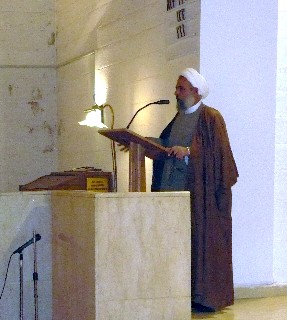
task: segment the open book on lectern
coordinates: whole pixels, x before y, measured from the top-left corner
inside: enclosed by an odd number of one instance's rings
[[[101,129],[97,131],[104,136],[128,148],[131,142],[141,145],[145,150],[145,156],[151,159],[163,160],[168,158],[168,154],[165,147],[157,143],[150,138],[144,137],[128,129],[124,128],[125,129]]]

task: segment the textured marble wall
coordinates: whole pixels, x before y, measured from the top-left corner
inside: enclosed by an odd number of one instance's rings
[[[154,320],[161,319],[179,320],[190,319],[191,302],[190,291],[191,280],[190,267],[191,263],[190,248],[190,204],[188,193],[129,193],[96,198],[96,297],[97,301],[96,312],[100,319],[117,319],[121,320],[138,319]]]
[[[175,193],[104,193],[100,194],[82,191],[57,191],[53,192],[34,192],[0,194],[0,228],[2,239],[0,246],[0,282],[2,287],[10,254],[33,236],[33,231],[40,234],[42,238],[37,242],[38,290],[39,319],[48,320],[78,319],[93,320],[117,319],[122,320],[138,319],[143,320],[189,320],[191,315],[191,254],[190,201],[189,192]],[[12,255],[6,286],[3,297],[0,301],[0,319],[17,319],[19,314],[19,254]],[[24,319],[34,319],[33,281],[34,263],[33,244],[23,250],[24,272]]]
[[[24,2],[16,0],[17,1],[2,0],[0,7],[0,19],[1,23],[0,34],[1,51],[0,56],[0,70],[1,74],[0,85],[0,109],[1,113],[0,126],[0,147],[1,151],[0,164],[1,179],[0,184],[0,192],[17,191],[20,184],[25,184],[40,176],[55,170],[57,165],[57,136],[56,119],[57,115],[56,104],[56,73],[55,64],[56,60],[54,10],[54,2],[46,0],[39,1],[29,0]]]

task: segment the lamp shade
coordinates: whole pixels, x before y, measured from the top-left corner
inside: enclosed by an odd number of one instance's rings
[[[102,124],[101,117],[101,110],[97,109],[93,110],[91,110],[87,113],[86,118],[86,119],[78,123],[81,125],[85,125],[90,127],[107,128],[108,128],[103,122]]]

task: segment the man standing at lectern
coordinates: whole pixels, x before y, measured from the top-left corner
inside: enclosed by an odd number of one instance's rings
[[[155,160],[153,166],[152,191],[190,191],[191,195],[192,253],[192,307],[198,311],[216,311],[233,304],[234,300],[232,261],[232,228],[231,207],[232,197],[231,188],[237,181],[238,173],[230,145],[224,120],[220,112],[213,108],[207,106],[201,102],[208,94],[208,87],[204,78],[195,69],[189,68],[180,73],[176,86],[175,94],[177,101],[177,113],[173,119],[163,131],[160,137],[161,144],[168,148],[169,160]]]

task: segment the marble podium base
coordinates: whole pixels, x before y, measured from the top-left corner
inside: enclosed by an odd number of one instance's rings
[[[0,246],[1,254],[0,269],[3,280],[9,254],[32,236],[33,229],[43,237],[37,244],[39,272],[39,319],[44,320],[83,319],[87,320],[128,319],[156,320],[160,319],[183,320],[191,318],[191,293],[190,203],[189,192],[169,193],[96,193],[81,191],[55,191],[51,192],[36,192],[0,194],[0,210],[1,230],[6,242],[2,242]],[[17,299],[18,291],[18,270],[17,259],[13,258],[7,284],[0,306],[0,314],[6,319],[16,319],[18,314]],[[33,282],[30,276],[33,271],[33,246],[26,248],[24,254],[25,301],[24,312],[26,318],[33,318]]]

